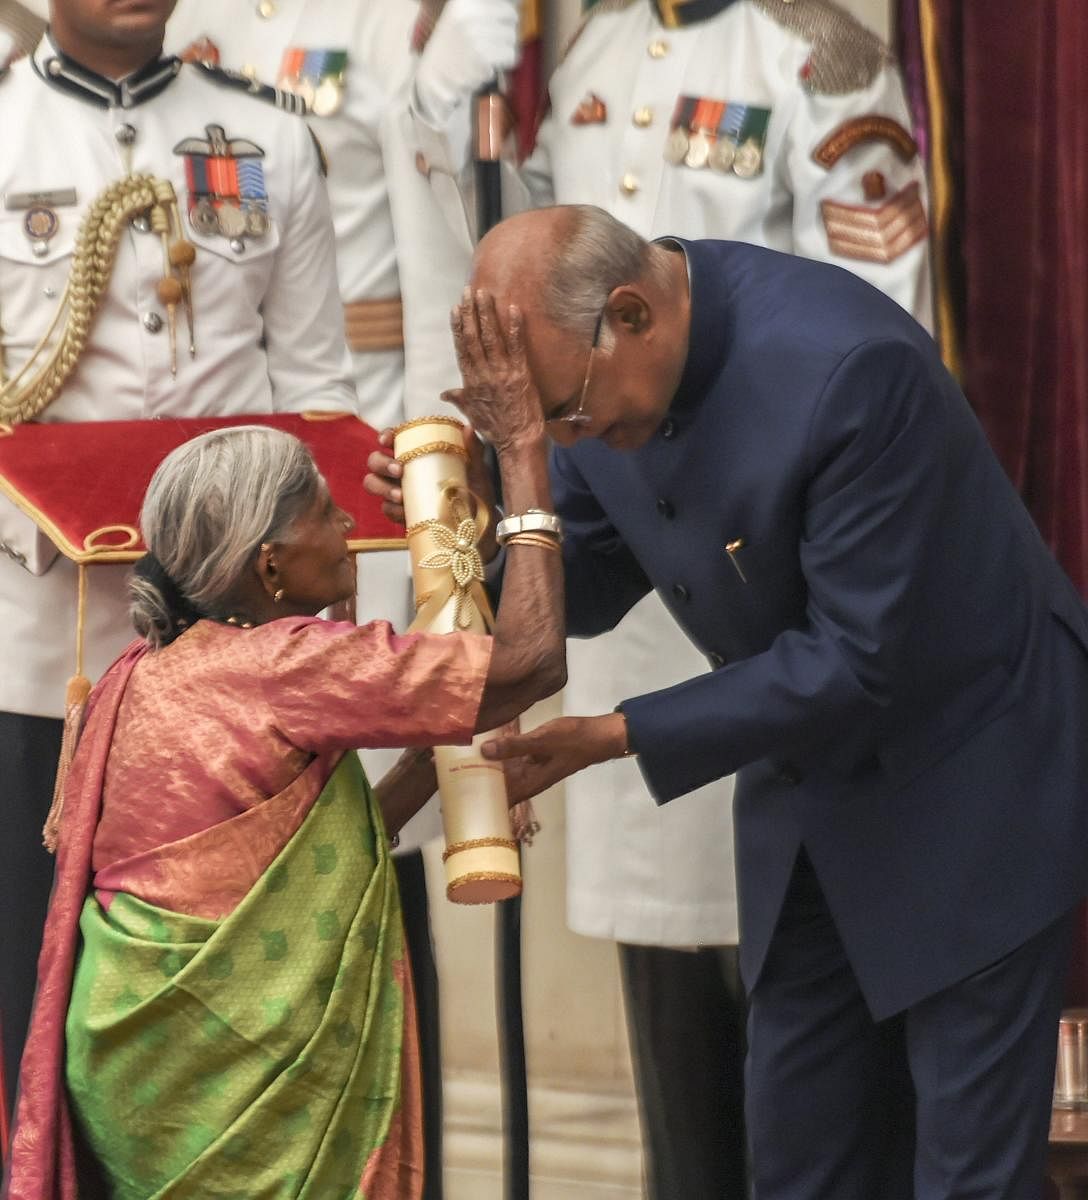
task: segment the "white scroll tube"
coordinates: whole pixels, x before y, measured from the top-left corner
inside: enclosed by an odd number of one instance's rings
[[[477,546],[481,529],[471,514],[463,425],[454,418],[435,416],[407,422],[395,431],[394,454],[403,467],[402,490],[417,609],[413,629],[432,633],[487,632],[491,613],[482,586],[483,570]],[[518,849],[513,837],[502,764],[484,759],[478,747],[495,734],[478,734],[469,747],[435,747],[435,760],[446,844],[444,855],[448,898],[456,903],[475,904],[504,900],[520,893],[522,887]]]

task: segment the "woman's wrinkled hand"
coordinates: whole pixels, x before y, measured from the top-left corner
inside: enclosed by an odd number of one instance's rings
[[[443,398],[457,406],[481,435],[500,453],[518,444],[532,443],[545,435],[539,395],[530,375],[524,344],[522,314],[516,306],[509,306],[504,318],[499,316],[493,295],[485,291],[465,289],[462,301],[451,311],[451,325],[464,387],[444,393]]]
[[[364,479],[364,490],[382,500],[382,511],[390,519],[401,525],[406,524],[401,483],[404,468],[392,455],[394,431],[386,428],[379,436],[379,443],[384,449],[373,451],[367,459],[367,473]],[[494,511],[494,489],[490,473],[484,458],[484,448],[471,426],[465,426],[465,442],[468,453],[467,470],[469,488],[475,497],[490,509]],[[485,561],[490,561],[497,548],[494,543],[493,532],[497,518],[493,514],[488,531],[480,545],[480,549]]]

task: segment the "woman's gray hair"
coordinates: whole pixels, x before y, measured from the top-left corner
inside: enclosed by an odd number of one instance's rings
[[[199,435],[171,452],[158,467],[147,490],[139,519],[146,546],[184,599],[201,614],[228,616],[231,596],[264,541],[289,541],[293,524],[314,503],[322,479],[306,446],[290,434],[264,426],[236,426]],[[130,582],[131,615],[138,632],[155,648],[169,642],[177,634],[177,617],[162,585],[138,573]]]
[[[666,281],[663,252],[602,209],[592,206],[571,206],[571,224],[544,283],[543,307],[545,314],[552,323],[587,340],[591,339],[609,295],[617,287],[650,277]],[[608,334],[605,330],[602,344],[607,344]]]

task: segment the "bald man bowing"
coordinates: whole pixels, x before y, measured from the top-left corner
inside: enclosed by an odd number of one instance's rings
[[[552,488],[564,529],[568,630],[587,638],[609,629],[653,587],[714,669],[679,686],[626,700],[614,714],[563,718],[490,747],[510,761],[520,792],[536,792],[594,762],[634,754],[657,802],[684,804],[684,793],[734,771],[742,967],[751,1002],[748,1120],[759,1200],[1005,1197],[1036,1195],[1043,1175],[1061,989],[1074,905],[1085,890],[1088,801],[1088,613],[1035,530],[928,335],[895,303],[844,270],[733,242],[645,241],[600,210],[572,206],[524,214],[501,225],[479,245],[473,273],[476,316],[455,326],[466,387],[489,392],[496,402],[534,388],[553,441]],[[367,484],[400,513],[395,464],[377,454]],[[914,1130],[896,1123],[901,1087],[913,1088]],[[506,344],[511,320],[523,324],[525,350]]]

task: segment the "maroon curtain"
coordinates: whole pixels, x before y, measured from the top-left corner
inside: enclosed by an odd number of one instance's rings
[[[937,279],[957,319],[964,388],[994,447],[1051,547],[1083,594],[1088,594],[1088,4],[1081,0],[990,0],[985,4],[966,4],[961,0],[901,0],[900,28],[909,39],[919,7],[934,25],[939,86],[948,145],[947,161],[931,165],[949,187],[954,202]],[[1069,989],[1069,1003],[1088,1004],[1088,919],[1083,919]],[[932,90],[933,57],[926,60]],[[941,115],[930,105],[931,121]]]
[[[1082,0],[992,0],[983,6],[955,0],[931,0],[937,28],[960,248],[950,264],[961,330],[965,389],[998,454],[1063,565],[1083,593],[1088,593],[1088,5]]]

